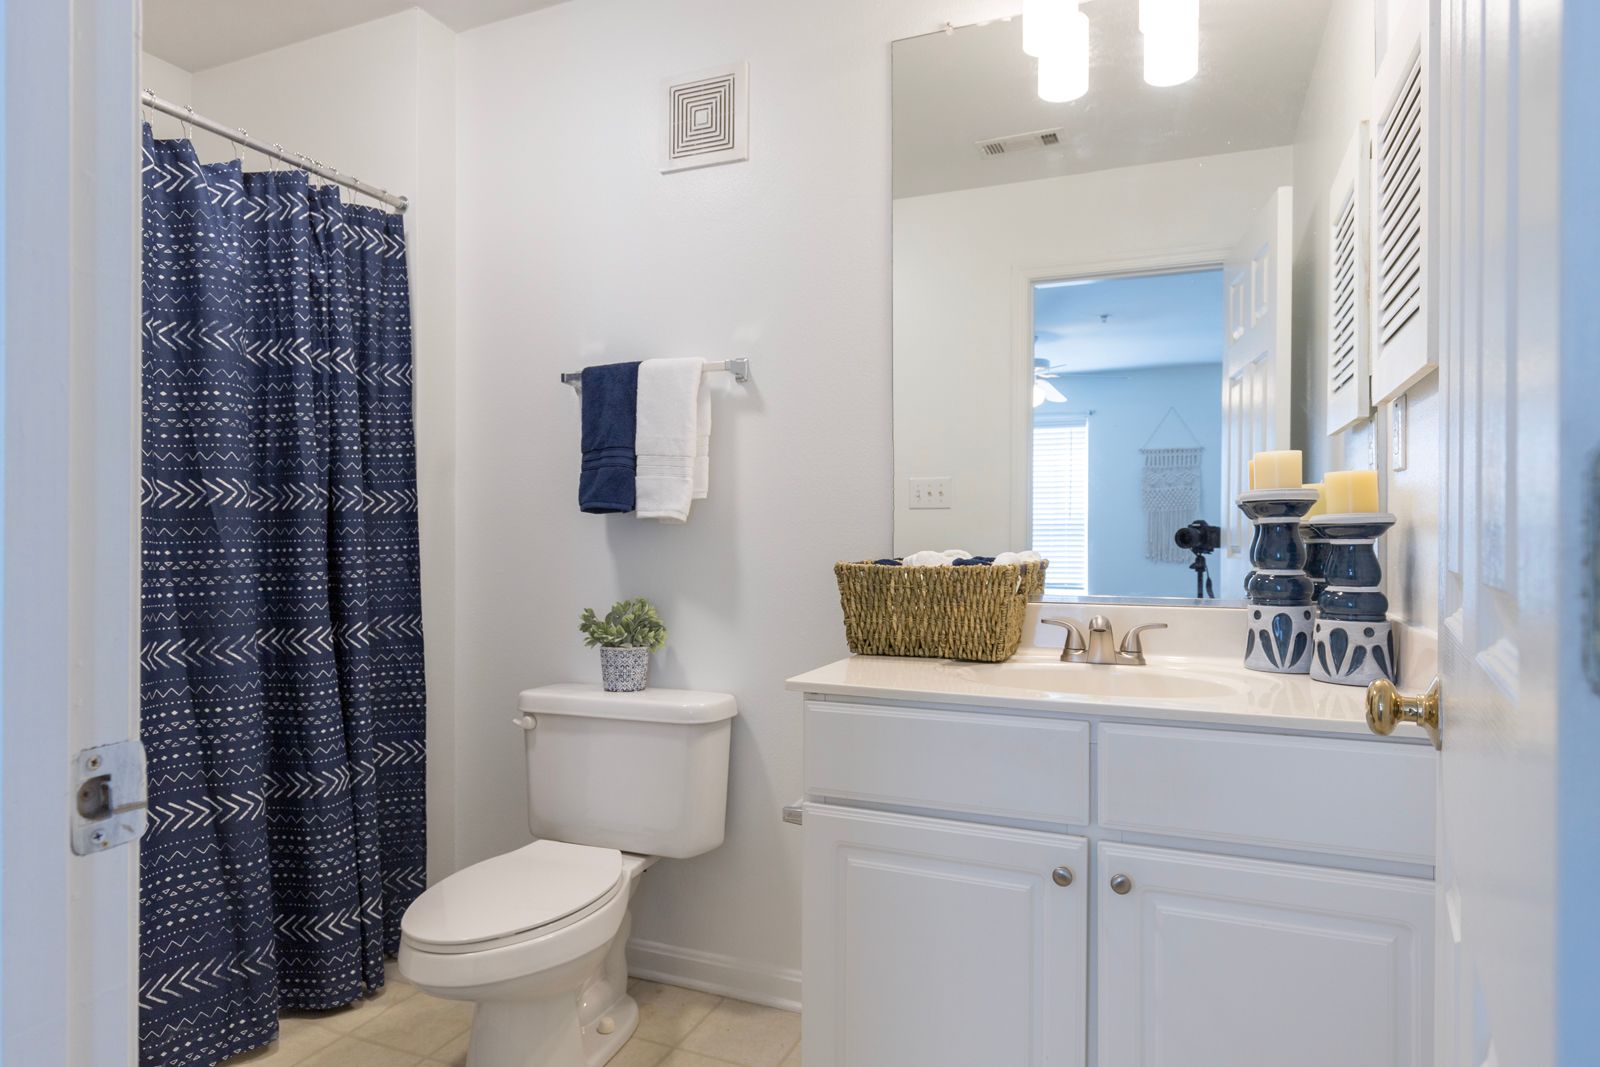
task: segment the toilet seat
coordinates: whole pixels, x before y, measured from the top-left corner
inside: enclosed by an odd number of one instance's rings
[[[464,868],[424,891],[402,917],[402,937],[421,952],[446,954],[480,952],[543,936],[578,922],[602,908],[622,890],[625,880],[623,857],[618,850],[544,840]]]

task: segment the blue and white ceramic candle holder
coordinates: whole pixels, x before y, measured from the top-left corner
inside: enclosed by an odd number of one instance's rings
[[[1301,520],[1302,541],[1305,546],[1307,559],[1304,569],[1313,582],[1313,602],[1316,603],[1327,583],[1325,575],[1325,562],[1327,550],[1327,543],[1325,539],[1315,535],[1311,525],[1316,521],[1316,517],[1309,517]]]
[[[1385,513],[1321,514],[1308,521],[1308,534],[1326,541],[1321,568],[1326,585],[1318,596],[1318,615],[1314,636],[1315,653],[1310,675],[1316,680],[1338,684],[1363,687],[1380,678],[1394,683],[1398,681],[1398,651],[1392,625],[1387,618],[1388,600],[1381,591],[1382,571],[1375,549],[1375,540],[1396,523],[1395,515]]]
[[[1256,525],[1251,548],[1252,571],[1247,582],[1247,629],[1244,665],[1249,669],[1271,673],[1304,674],[1311,670],[1314,617],[1313,580],[1305,573],[1306,551],[1301,535],[1301,519],[1320,496],[1315,489],[1266,489],[1242,493],[1237,499],[1238,508]]]

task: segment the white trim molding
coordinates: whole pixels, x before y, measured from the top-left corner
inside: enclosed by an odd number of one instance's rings
[[[639,939],[631,939],[626,947],[629,977],[655,981],[790,1011],[801,1011],[801,973],[798,969]]]

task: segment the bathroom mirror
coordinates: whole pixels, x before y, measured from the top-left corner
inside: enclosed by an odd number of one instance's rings
[[[1348,112],[1328,104],[1371,89],[1379,0],[1199,0],[1198,43],[1160,41],[1149,56],[1136,0],[1081,0],[1086,46],[1060,27],[1044,61],[1028,55],[1023,17],[939,31],[893,44],[893,128],[895,553],[958,547],[979,555],[1031,546],[1050,560],[1046,598],[1195,598],[1238,603],[1250,530],[1230,502],[1246,486],[1248,458],[1259,449],[1299,448],[1328,427],[1326,362],[1332,195],[1345,155],[1361,130],[1323,116]]]

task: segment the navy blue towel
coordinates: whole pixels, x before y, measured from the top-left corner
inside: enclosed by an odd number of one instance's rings
[[[635,511],[635,430],[637,397],[638,361],[585,368],[582,372],[582,418],[581,441],[582,459],[579,488],[580,509],[587,513],[624,513]]]

